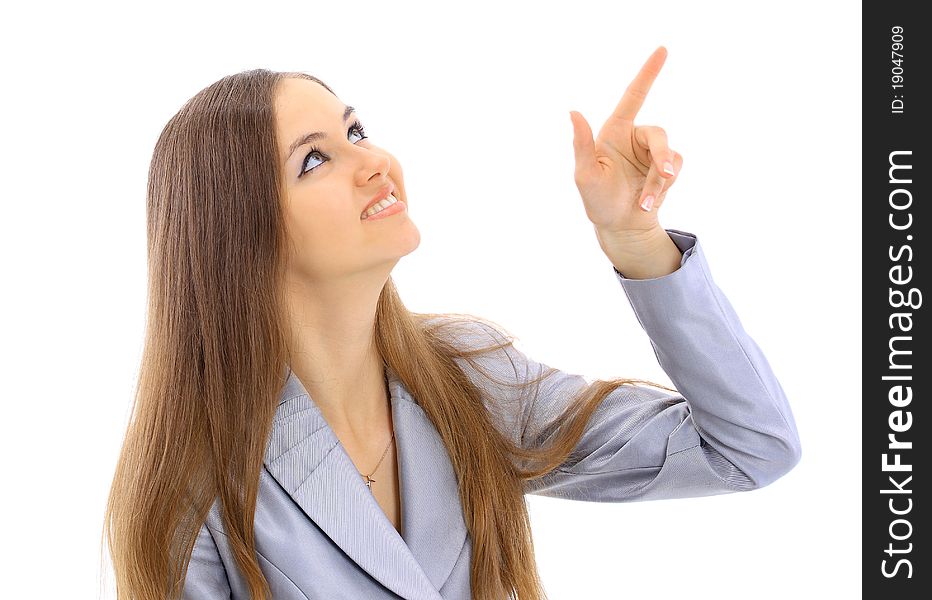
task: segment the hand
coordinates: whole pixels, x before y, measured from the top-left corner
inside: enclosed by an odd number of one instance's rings
[[[663,203],[666,192],[672,186],[681,170],[683,157],[669,148],[665,131],[656,126],[635,126],[633,122],[652,84],[666,59],[667,50],[661,45],[652,54],[628,87],[613,113],[602,127],[597,138],[593,143],[591,128],[580,113],[571,110],[571,119],[574,127],[575,181],[585,206],[587,216],[601,234],[616,237],[637,237],[662,231],[658,221],[657,210]],[[653,196],[652,204],[642,205],[649,196]]]

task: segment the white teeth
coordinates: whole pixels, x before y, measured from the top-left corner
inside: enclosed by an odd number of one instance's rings
[[[397,202],[397,198],[393,194],[389,194],[387,198],[379,202],[374,205],[369,209],[363,213],[363,218],[367,218],[376,214],[385,208]]]

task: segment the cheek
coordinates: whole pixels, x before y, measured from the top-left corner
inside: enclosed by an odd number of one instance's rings
[[[317,271],[329,264],[339,263],[343,257],[348,257],[360,243],[361,227],[358,217],[338,202],[321,201],[317,199],[313,201],[297,202],[291,204],[287,217],[290,236],[294,244],[294,252],[298,254],[297,259],[306,268]]]
[[[291,221],[298,235],[305,243],[316,244],[320,242],[330,242],[347,237],[347,229],[359,223],[354,223],[345,206],[339,206],[334,202],[309,202],[295,206],[291,212]]]

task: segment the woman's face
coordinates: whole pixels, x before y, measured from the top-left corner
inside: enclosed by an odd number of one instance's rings
[[[365,127],[364,119],[354,112],[343,117],[347,106],[323,86],[309,79],[286,78],[280,81],[275,100],[276,127],[279,153],[284,175],[285,215],[292,251],[289,257],[289,272],[302,280],[323,281],[354,275],[375,269],[385,275],[401,257],[417,249],[420,239],[419,231],[409,217],[401,167],[395,157],[361,136],[354,124],[357,120]],[[385,186],[392,186],[399,205],[390,207],[378,215],[363,220],[362,213],[375,197],[384,197]],[[302,141],[305,135],[320,131],[321,136],[311,141]]]

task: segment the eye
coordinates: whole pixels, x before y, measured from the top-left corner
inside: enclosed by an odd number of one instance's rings
[[[302,170],[299,177],[319,167],[322,162],[308,169],[311,158],[315,155],[325,160],[329,160],[328,156],[322,153],[318,147],[312,147],[302,163]],[[367,138],[363,125],[357,120],[355,120],[348,130],[348,134],[355,132],[360,136],[357,142]]]

